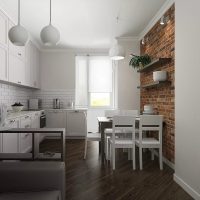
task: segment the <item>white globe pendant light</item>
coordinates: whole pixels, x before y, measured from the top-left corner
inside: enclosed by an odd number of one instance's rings
[[[44,27],[41,31],[40,36],[42,41],[44,45],[48,46],[52,46],[57,45],[58,41],[59,43],[60,38],[60,34],[58,30],[51,24],[51,0],[50,1],[50,21],[49,25]]]
[[[12,43],[17,46],[25,46],[25,45],[28,40],[28,33],[24,27],[20,25],[20,0],[18,0],[18,24],[15,26],[14,26],[9,30],[8,35],[9,38]]]
[[[111,60],[121,60],[125,58],[125,52],[124,48],[120,45],[119,45],[117,41],[116,41],[114,45],[110,48],[109,53],[109,57],[110,55]]]

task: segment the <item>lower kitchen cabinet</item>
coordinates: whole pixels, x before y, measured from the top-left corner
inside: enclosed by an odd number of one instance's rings
[[[66,111],[64,110],[47,110],[46,113],[46,124],[47,128],[65,128],[66,130]],[[54,133],[56,134],[52,134],[48,135],[47,133],[47,136],[53,137],[60,136],[60,134],[58,134]]]
[[[6,133],[2,134],[2,152],[5,153],[18,153],[19,151],[19,134],[13,134],[9,133],[5,134]],[[15,128],[19,128],[20,123],[19,119],[8,119],[10,120],[6,120],[5,125],[5,127]]]
[[[30,151],[32,147],[32,134],[28,133],[20,133],[19,140],[20,148],[20,152],[22,153]],[[31,128],[31,115],[29,115],[21,117],[21,128]]]
[[[85,136],[86,129],[85,112],[76,110],[74,111],[68,111],[67,114],[67,127],[66,136],[75,137],[81,137]]]

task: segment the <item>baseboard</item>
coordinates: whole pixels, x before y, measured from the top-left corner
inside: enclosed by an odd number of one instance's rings
[[[166,158],[163,156],[163,162],[167,165],[174,170],[175,170],[175,165]],[[154,151],[154,155],[156,155],[158,157],[159,156],[157,151]]]
[[[179,177],[175,174],[174,175],[174,181],[178,184],[191,196],[196,200],[200,200],[200,194],[197,192],[185,182]]]

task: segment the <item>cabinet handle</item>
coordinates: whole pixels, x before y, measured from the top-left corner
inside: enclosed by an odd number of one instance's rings
[[[19,56],[21,56],[21,53],[18,53]]]
[[[29,116],[25,116],[25,119],[29,118]]]
[[[29,135],[29,133],[27,133],[26,132],[25,137],[28,137]]]
[[[26,125],[25,128],[30,128],[30,125]]]

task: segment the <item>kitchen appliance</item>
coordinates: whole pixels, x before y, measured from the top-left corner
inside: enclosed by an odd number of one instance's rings
[[[39,110],[41,107],[41,99],[29,99],[28,106],[29,110]]]
[[[44,111],[41,111],[40,120],[40,128],[42,128],[46,127],[46,115]]]
[[[56,98],[57,99],[53,99],[53,108],[56,109],[60,109],[60,100]]]

